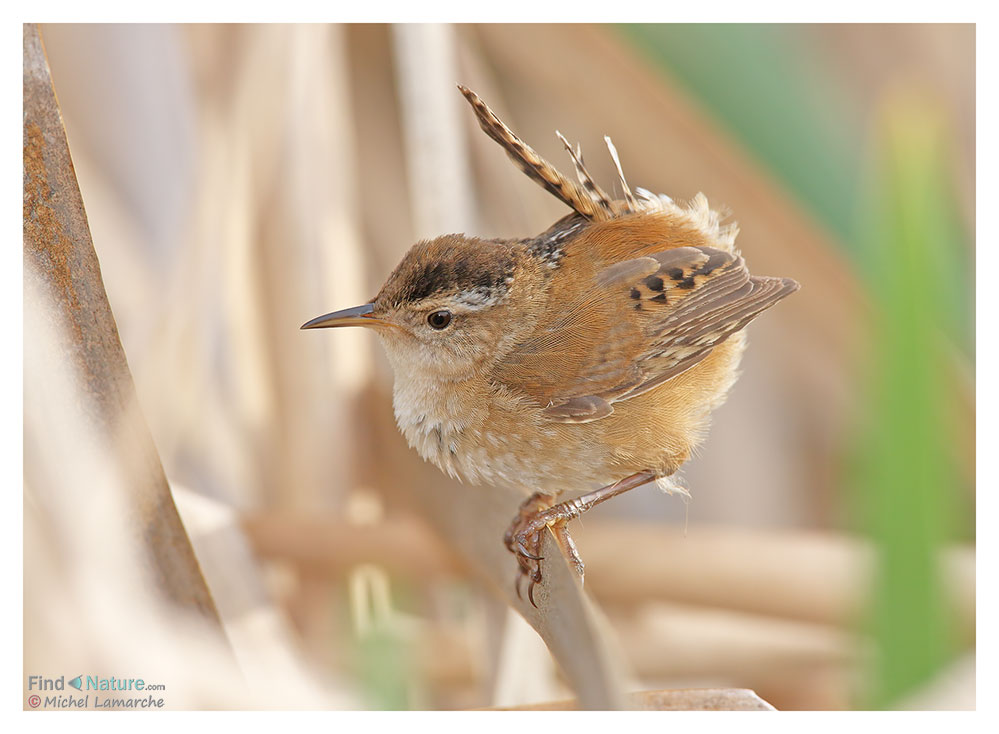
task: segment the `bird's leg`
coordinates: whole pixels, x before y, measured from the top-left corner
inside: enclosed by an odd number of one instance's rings
[[[585,567],[574,542],[569,533],[567,523],[562,522],[550,527],[559,545],[562,552],[571,562],[581,581],[585,578]]]
[[[582,579],[584,572],[584,565],[568,532],[567,523],[598,504],[648,482],[655,478],[655,473],[646,471],[633,474],[615,483],[572,499],[552,505],[554,496],[536,492],[522,504],[516,517],[506,532],[504,539],[507,548],[516,555],[520,570],[516,586],[519,597],[521,581],[525,576],[529,577],[528,597],[534,606],[533,589],[542,580],[540,551],[542,534],[545,528],[551,528],[563,552],[573,564]]]

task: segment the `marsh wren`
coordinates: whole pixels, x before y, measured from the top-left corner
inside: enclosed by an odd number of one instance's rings
[[[541,535],[548,527],[582,578],[583,566],[566,524],[600,502],[653,480],[669,491],[670,480],[704,436],[710,411],[721,403],[733,383],[744,344],[743,328],[755,317],[800,287],[791,279],[751,276],[734,246],[736,226],[724,226],[701,193],[687,207],[626,183],[614,145],[605,137],[624,196],[614,201],[589,176],[580,154],[558,133],[573,163],[579,184],[569,180],[512,132],[473,92],[459,85],[485,133],[502,146],[518,168],[574,210],[539,235],[525,239],[485,240],[457,233],[414,244],[371,302],[312,319],[302,329],[354,326],[372,327],[381,339],[394,370],[394,409],[397,423],[411,447],[453,477],[474,483],[514,485],[529,494],[503,540],[518,561],[517,592],[526,577],[531,603],[535,585],[542,581]],[[582,490],[583,495],[559,502],[561,495]]]

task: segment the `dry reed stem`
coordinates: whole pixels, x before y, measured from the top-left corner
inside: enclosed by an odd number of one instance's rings
[[[129,497],[132,528],[149,555],[151,576],[164,595],[182,607],[193,609],[217,625],[218,614],[172,499],[160,461],[136,401],[135,390],[104,288],[37,25],[24,24],[24,252],[26,277],[36,278],[43,297],[50,298],[57,311],[49,317],[60,323],[68,340],[69,356],[99,434],[111,438],[119,468],[132,490]],[[26,302],[26,308],[45,308],[45,301]],[[74,487],[62,487],[62,491],[73,492]]]
[[[628,695],[628,708],[632,710],[653,711],[773,711],[775,708],[762,699],[754,691],[743,689],[706,688],[702,689],[645,691]],[[575,699],[548,703],[493,709],[500,710],[555,711],[576,710],[578,706]]]

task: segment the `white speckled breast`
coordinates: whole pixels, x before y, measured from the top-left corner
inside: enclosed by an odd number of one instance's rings
[[[563,432],[574,430],[577,426],[560,426],[540,418],[540,410],[525,406],[522,400],[509,395],[496,395],[484,405],[469,398],[469,394],[482,395],[482,388],[449,384],[445,388],[416,376],[396,375],[393,399],[396,421],[408,444],[423,457],[454,478],[476,484],[504,485],[520,488],[528,492],[541,490],[556,493],[570,489],[590,489],[618,478],[607,472],[607,453],[599,449],[582,453],[572,449]],[[521,429],[519,435],[511,435],[508,430],[511,423]],[[516,421],[505,420],[512,412],[517,414]],[[532,421],[532,413],[539,414]]]

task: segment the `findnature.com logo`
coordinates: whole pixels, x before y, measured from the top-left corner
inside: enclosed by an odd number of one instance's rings
[[[66,682],[65,677],[49,678],[32,674],[28,679],[28,690],[42,692],[30,694],[27,700],[29,708],[62,709],[151,709],[162,709],[165,701],[148,692],[165,690],[165,685],[147,683],[143,678],[105,677],[97,675],[77,676]],[[66,684],[85,695],[77,695],[66,691]]]

